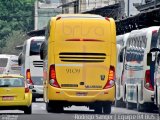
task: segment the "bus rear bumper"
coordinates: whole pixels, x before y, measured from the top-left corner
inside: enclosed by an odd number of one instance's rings
[[[104,101],[109,101],[113,102],[115,98],[115,86],[113,87],[108,89],[98,90],[86,90],[70,89],[65,89],[55,88],[49,89],[48,94],[49,92],[48,96],[48,100],[55,101],[60,101],[77,102],[87,102]]]
[[[154,91],[149,90],[145,88],[144,87],[143,94],[143,103],[153,103],[154,101],[153,102]]]

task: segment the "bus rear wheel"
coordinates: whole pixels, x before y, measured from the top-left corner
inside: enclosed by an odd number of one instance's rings
[[[141,105],[138,101],[137,103],[137,111],[139,112],[143,112],[144,110],[143,105]]]
[[[48,112],[52,112],[52,107],[50,102],[48,103],[46,103],[46,111]]]
[[[126,102],[126,108],[129,109],[133,109],[134,108],[132,103],[131,103],[127,101]]]
[[[53,102],[49,101],[51,102],[46,103],[46,108],[47,112],[59,113],[63,112],[63,106],[59,103]]]
[[[100,104],[96,103],[94,107],[94,110],[96,114],[102,114],[102,104]]]
[[[55,102],[53,101],[52,105],[53,107],[52,112],[56,113],[60,113],[63,112],[63,105],[61,103],[57,102]]]
[[[115,100],[115,107],[121,107],[120,102],[120,100]]]
[[[63,112],[63,106],[59,105],[55,105],[57,106],[54,106],[53,110],[51,111],[55,113],[59,113]]]
[[[32,102],[36,102],[36,98],[34,97],[32,97]]]
[[[32,114],[32,105],[31,105],[28,107],[29,106],[25,107],[24,112],[24,114]]]
[[[115,100],[115,107],[120,107],[125,108],[126,106],[125,102],[122,100]]]
[[[106,114],[110,114],[111,113],[111,109],[112,103],[107,103],[103,105],[103,113]]]
[[[137,91],[137,111],[139,112],[143,112],[144,110],[144,109],[143,105],[139,103],[138,90]]]

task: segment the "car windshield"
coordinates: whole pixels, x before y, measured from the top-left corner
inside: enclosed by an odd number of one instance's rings
[[[22,78],[0,78],[0,87],[23,87],[24,85],[24,79]]]
[[[42,41],[36,41],[32,40],[31,43],[30,49],[30,53],[31,57],[33,55],[39,55],[40,49],[40,48]]]

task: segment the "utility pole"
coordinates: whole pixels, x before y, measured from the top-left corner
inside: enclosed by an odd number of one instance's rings
[[[36,0],[34,4],[35,4],[35,10],[34,23],[34,29],[37,30],[38,28],[38,0]]]
[[[130,0],[128,0],[128,7],[127,8],[128,12],[127,13],[129,18],[130,10]]]

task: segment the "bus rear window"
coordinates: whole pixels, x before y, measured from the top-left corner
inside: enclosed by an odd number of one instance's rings
[[[35,55],[39,55],[39,52],[42,41],[33,41],[35,40],[31,41],[30,50],[30,56]]]
[[[8,58],[0,58],[0,67],[6,67],[7,66]]]

